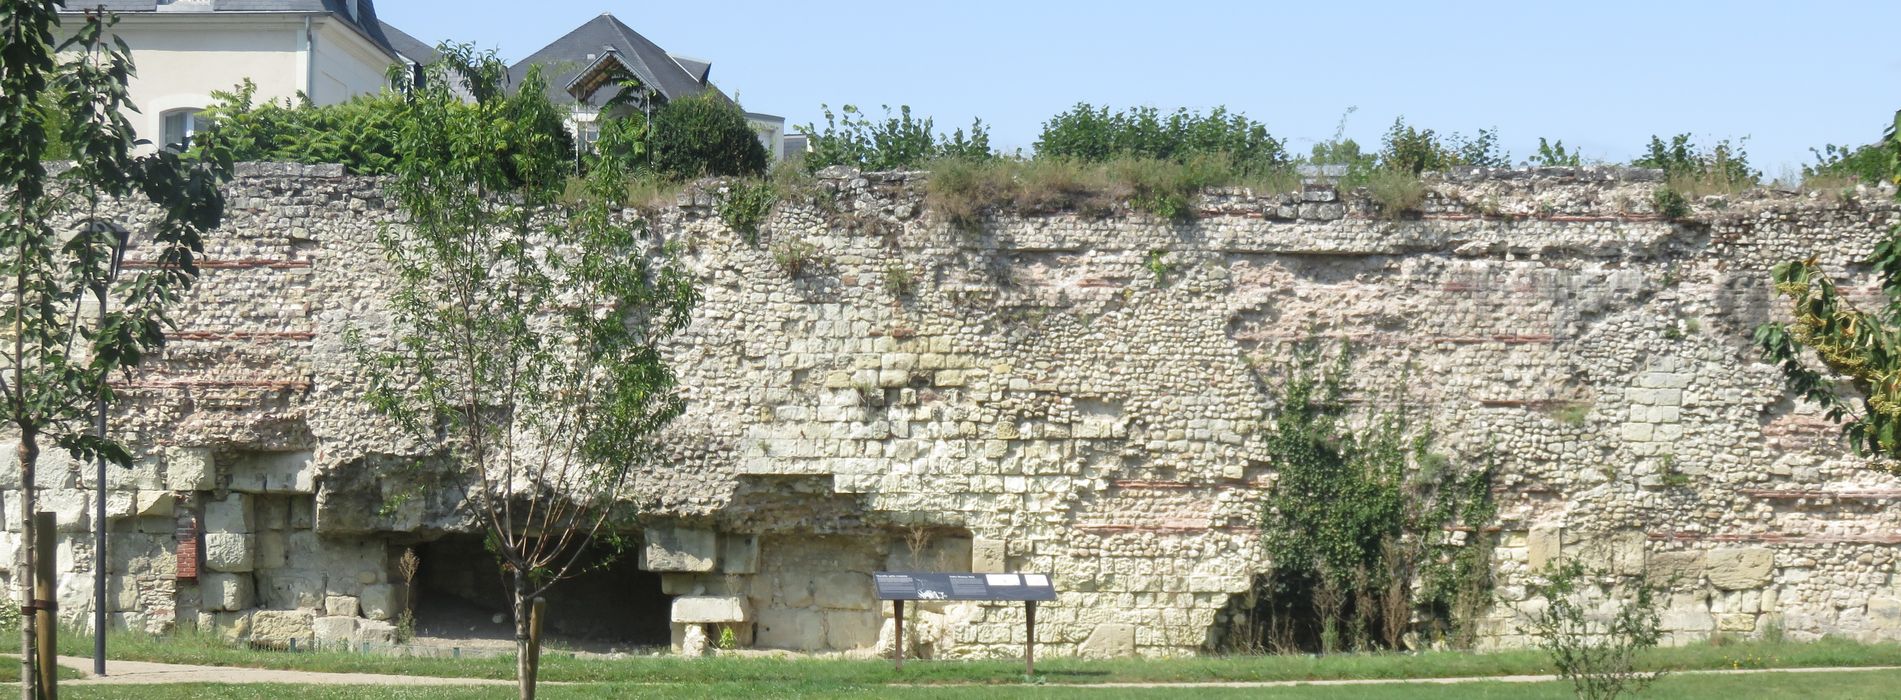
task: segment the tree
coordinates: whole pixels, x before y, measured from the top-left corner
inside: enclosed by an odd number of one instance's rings
[[[1845,437],[1857,453],[1876,458],[1878,468],[1901,474],[1901,227],[1896,227],[1885,241],[1877,245],[1869,261],[1889,302],[1883,307],[1867,312],[1844,300],[1815,257],[1781,263],[1771,270],[1775,290],[1790,301],[1791,322],[1767,322],[1756,328],[1755,339],[1765,358],[1779,365],[1792,391],[1820,406],[1829,420],[1842,424]],[[1901,111],[1895,117],[1878,149],[1889,154],[1901,152],[1896,132],[1901,131]],[[1801,350],[1810,349],[1826,368],[1853,389],[1854,397],[1845,396],[1840,383],[1809,365]],[[1901,160],[1889,155],[1884,176],[1892,180],[1901,175]]]
[[[523,118],[552,110],[536,72],[508,97],[500,89],[507,70],[492,53],[478,54],[467,46],[443,46],[444,57],[401,115],[393,192],[408,221],[385,230],[379,242],[395,276],[387,343],[373,346],[360,330],[351,334],[369,376],[369,403],[419,440],[441,444],[440,458],[472,494],[471,508],[499,562],[516,620],[521,698],[534,696],[536,660],[527,641],[533,600],[572,573],[592,541],[606,534],[634,474],[660,456],[655,434],[683,407],[657,345],[683,327],[696,297],[688,276],[648,239],[641,224],[618,216],[615,197],[625,193],[625,166],[610,157],[589,164],[584,196],[575,204],[559,204],[572,156],[566,145],[538,130],[522,128]],[[466,84],[476,99],[468,106],[447,86]]]
[[[712,176],[746,176],[764,174],[770,158],[740,108],[712,91],[668,101],[655,112],[650,139],[655,169],[668,177],[688,179]]]
[[[112,396],[109,378],[161,349],[169,315],[196,278],[195,257],[202,252],[202,235],[222,223],[223,205],[219,184],[229,177],[230,162],[214,149],[191,161],[163,150],[140,155],[124,113],[132,108],[125,87],[134,70],[127,46],[108,34],[115,18],[89,13],[70,39],[54,46],[60,4],[55,0],[11,1],[0,15],[0,144],[0,279],[4,279],[4,350],[0,350],[0,389],[5,418],[19,439],[23,557],[16,571],[23,602],[35,599],[32,562],[51,553],[34,551],[35,471],[43,446],[57,447],[84,461],[100,458],[125,466],[132,460],[124,446],[91,430],[88,421],[98,400]],[[133,234],[106,213],[107,200],[144,199],[159,213]],[[32,695],[37,660],[32,652],[35,616],[23,616],[22,696]],[[49,121],[56,119],[73,164],[62,171],[48,169]],[[115,274],[135,234],[138,272],[120,281]],[[94,298],[110,301],[109,314],[80,312]],[[56,109],[44,108],[48,94],[55,95]]]

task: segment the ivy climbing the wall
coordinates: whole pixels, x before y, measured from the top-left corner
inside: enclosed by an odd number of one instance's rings
[[[1490,492],[1492,469],[1484,460],[1462,466],[1435,450],[1432,427],[1414,422],[1402,393],[1394,409],[1350,416],[1343,393],[1351,349],[1344,344],[1331,354],[1311,340],[1298,346],[1281,372],[1279,397],[1268,424],[1267,443],[1278,478],[1263,507],[1262,525],[1272,571],[1258,580],[1250,610],[1231,612],[1236,638],[1229,645],[1276,651],[1332,651],[1417,648],[1437,641],[1457,646],[1470,643],[1470,622],[1490,601],[1489,556],[1494,544],[1484,530],[1495,514]]]

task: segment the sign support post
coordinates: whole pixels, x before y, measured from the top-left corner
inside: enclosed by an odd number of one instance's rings
[[[1028,599],[1025,603],[1026,623],[1026,647],[1025,651],[1026,667],[1026,678],[1034,678],[1035,643],[1036,637],[1035,617],[1037,601]]]
[[[904,602],[901,598],[893,601],[894,609],[894,649],[895,669],[902,671],[905,653],[904,646]]]
[[[1035,639],[1035,617],[1037,602],[1057,600],[1051,577],[1045,574],[976,573],[875,572],[873,576],[877,600],[892,600],[895,639],[892,659],[897,670],[902,670],[905,655],[904,618],[906,601],[968,601],[1025,602],[1025,643],[1026,676],[1034,676]]]

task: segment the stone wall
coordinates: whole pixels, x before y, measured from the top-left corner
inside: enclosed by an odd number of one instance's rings
[[[1366,197],[1315,184],[1292,196],[1211,191],[1193,221],[1000,214],[977,226],[950,226],[923,207],[922,174],[827,173],[815,193],[779,203],[753,246],[719,221],[714,184],[651,216],[658,234],[681,243],[706,297],[671,353],[689,408],[671,427],[669,466],[643,474],[634,499],[648,514],[640,560],[672,597],[675,644],[697,648],[726,626],[752,646],[857,651],[892,644],[888,609],[871,603],[869,572],[887,568],[1052,572],[1062,598],[1039,611],[1039,640],[1057,654],[1180,654],[1219,642],[1222,610],[1265,569],[1257,513],[1275,474],[1259,434],[1277,364],[1291,343],[1311,335],[1352,341],[1354,396],[1371,407],[1404,397],[1433,417],[1441,448],[1460,461],[1498,454],[1498,604],[1481,625],[1484,645],[1513,645],[1528,570],[1574,554],[1677,578],[1666,623],[1674,641],[1777,627],[1791,637],[1901,638],[1901,580],[1894,579],[1901,484],[1843,453],[1833,427],[1783,395],[1778,374],[1749,347],[1750,329],[1774,315],[1766,270],[1781,259],[1818,253],[1854,299],[1877,300],[1861,260],[1898,218],[1890,192],[1803,194],[1755,192],[1698,202],[1688,221],[1666,222],[1652,213],[1653,172],[1549,169],[1467,173],[1432,181],[1422,211],[1387,219]],[[430,450],[397,439],[356,397],[361,385],[341,333],[383,327],[376,230],[398,220],[375,181],[319,167],[249,166],[232,186],[230,219],[210,246],[204,279],[162,361],[124,382],[113,425],[142,458],[110,479],[115,623],[156,629],[194,623],[252,639],[384,640],[402,583],[389,562],[407,545],[474,528],[455,491],[397,503],[395,463]],[[39,485],[60,518],[61,614],[80,621],[90,612],[89,469],[56,460]],[[1018,606],[938,603],[922,611],[917,652],[954,656],[1015,654],[1022,636]],[[174,555],[179,539],[203,538],[203,574],[180,581]],[[814,251],[796,276],[775,261],[772,248],[798,242]],[[16,528],[18,475],[8,484],[5,519]]]

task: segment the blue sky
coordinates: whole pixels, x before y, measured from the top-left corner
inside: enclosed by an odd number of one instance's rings
[[[783,115],[792,126],[818,120],[820,104],[909,105],[947,131],[980,116],[991,125],[995,145],[1029,150],[1044,120],[1078,102],[1204,109],[1223,104],[1262,121],[1298,152],[1331,135],[1347,107],[1356,106],[1346,134],[1373,144],[1396,117],[1447,133],[1496,127],[1514,159],[1523,159],[1543,136],[1581,147],[1587,157],[1625,161],[1654,134],[1693,133],[1699,143],[1746,137],[1752,162],[1769,177],[1811,160],[1809,147],[1874,141],[1901,103],[1901,51],[1895,50],[1901,2],[1443,2],[1226,2],[848,1],[776,3],[705,0],[641,3],[611,0],[381,0],[377,9],[383,19],[427,41],[464,40],[517,60],[602,12],[610,12],[670,52],[712,60],[712,80],[751,110]]]

